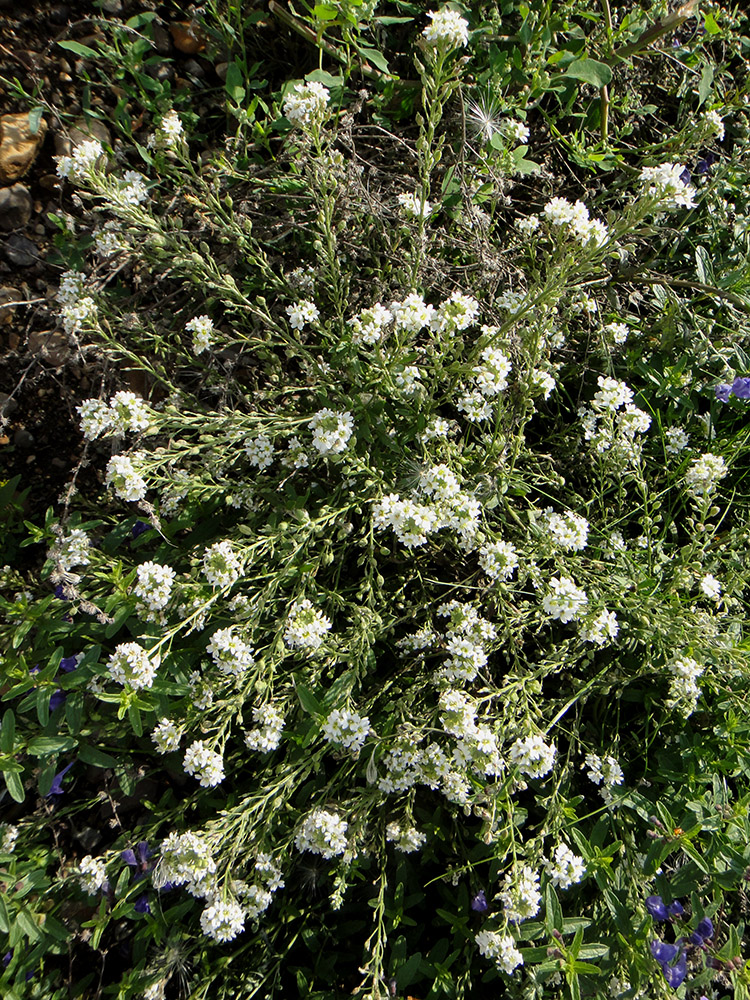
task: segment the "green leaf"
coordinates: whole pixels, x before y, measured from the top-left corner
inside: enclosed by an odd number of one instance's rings
[[[9,756],[13,754],[15,739],[15,719],[13,710],[9,708],[4,713],[0,730],[0,751]]]
[[[21,803],[25,800],[25,793],[23,785],[18,773],[14,771],[3,771],[3,775],[5,780],[6,785],[11,796],[16,802]]]
[[[235,105],[240,106],[243,102],[245,98],[245,89],[242,72],[238,64],[234,61],[228,64],[225,85],[225,90],[228,97]]]
[[[548,883],[545,894],[545,904],[546,908],[545,923],[549,932],[555,930],[562,932],[564,928],[564,920],[561,906],[558,898],[552,885]]]
[[[0,893],[0,932],[4,933],[8,933],[10,928],[10,918],[5,901],[5,897],[4,893]]]
[[[28,113],[28,124],[29,132],[33,135],[37,134],[41,122],[43,111],[43,107],[35,107]]]
[[[15,918],[18,925],[21,929],[32,942],[37,941],[42,936],[39,927],[27,909],[20,909],[17,913]]]
[[[46,737],[42,736],[33,738],[27,746],[27,752],[33,756],[40,757],[69,750],[77,746],[77,741],[71,737]]]
[[[396,979],[399,989],[403,989],[411,985],[416,978],[422,959],[422,955],[419,951],[411,955],[396,971]]]
[[[308,688],[299,681],[296,675],[294,677],[295,689],[301,705],[304,711],[312,715],[321,715],[325,714],[323,707]]]
[[[565,75],[572,78],[584,81],[600,89],[610,83],[612,79],[612,70],[607,64],[591,59],[584,58],[576,60],[567,67]]]
[[[714,77],[714,68],[712,64],[708,63],[702,68],[701,76],[698,88],[698,98],[699,96],[698,106],[702,105],[710,95],[712,90]]]
[[[708,34],[717,34],[721,32],[721,28],[716,21],[712,13],[709,11],[704,14],[704,25],[705,29]]]
[[[100,53],[90,47],[75,41],[66,40],[56,43],[62,48],[75,54],[85,58],[91,58],[100,59]]]
[[[389,73],[389,66],[386,58],[380,51],[374,48],[363,46],[358,46],[359,55],[377,69],[385,73]]]

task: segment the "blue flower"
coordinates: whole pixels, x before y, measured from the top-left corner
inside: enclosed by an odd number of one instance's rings
[[[65,703],[67,696],[66,692],[65,692],[60,689],[56,689],[50,697],[49,706],[50,712],[53,712]]]
[[[140,841],[137,846],[137,853],[132,849],[126,849],[121,852],[121,858],[130,866],[136,870],[135,877],[136,881],[144,877],[151,867],[149,861],[153,853],[146,841]]]
[[[674,960],[677,956],[681,949],[678,945],[672,945],[659,941],[652,941],[650,947],[651,952],[653,956],[660,964],[664,965]]]
[[[736,377],[732,384],[732,392],[737,398],[744,399],[750,399],[750,377]]]
[[[657,921],[663,921],[668,919],[669,914],[667,908],[664,903],[661,896],[648,896],[645,902],[646,907],[651,916]]]
[[[59,669],[66,673],[74,671],[77,667],[79,658],[79,654],[77,654],[60,660]]]
[[[704,917],[699,923],[690,938],[691,942],[696,945],[702,946],[705,941],[713,937],[714,931],[713,923],[710,918]]]
[[[136,520],[131,529],[132,538],[135,539],[150,528],[151,526],[147,524],[140,520]]]
[[[147,895],[144,894],[138,898],[138,899],[135,903],[134,908],[137,913],[146,913],[150,914],[151,911]]]
[[[470,905],[473,911],[481,913],[486,912],[488,908],[486,897],[484,890],[480,890],[473,898]]]
[[[667,906],[667,911],[670,917],[679,917],[683,915],[684,909],[683,905],[676,899]]]
[[[662,965],[662,971],[669,986],[676,990],[681,985],[685,978],[687,973],[687,955],[683,952],[680,956],[677,962],[673,965]]]
[[[732,388],[731,384],[725,383],[724,384],[720,384],[715,387],[715,394],[718,401],[725,403],[729,401],[729,398],[732,392]]]
[[[71,769],[75,761],[71,761],[63,770],[54,776],[51,787],[44,797],[56,796],[64,794],[65,790],[62,786],[62,780],[67,772]]]
[[[651,942],[650,949],[653,956],[659,964],[663,974],[669,986],[675,989],[681,985],[687,975],[687,956],[683,946],[685,941],[681,937],[674,946],[658,940]]]

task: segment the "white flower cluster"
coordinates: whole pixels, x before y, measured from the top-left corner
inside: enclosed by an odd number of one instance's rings
[[[372,731],[369,719],[349,710],[333,709],[321,727],[322,734],[328,742],[340,745],[356,753],[360,751],[368,735]]]
[[[582,625],[579,633],[582,640],[601,646],[616,638],[619,632],[619,626],[616,614],[605,609],[600,612],[596,617]]]
[[[489,930],[483,930],[478,932],[475,938],[476,943],[482,956],[496,963],[499,970],[509,975],[519,966],[524,964],[523,956],[516,946],[513,937]]]
[[[262,470],[271,466],[273,462],[274,451],[274,447],[270,440],[264,433],[254,438],[247,439],[244,444],[244,448],[251,465],[255,466]]]
[[[645,433],[651,425],[651,417],[632,403],[633,391],[623,382],[610,377],[598,376],[599,389],[593,399],[591,407],[582,406],[579,410],[586,441],[590,441],[596,452],[600,454],[612,451],[615,456],[631,461],[637,458],[640,448],[635,435]],[[624,407],[621,413],[616,412]]]
[[[192,832],[181,834],[171,832],[161,846],[161,860],[156,870],[162,884],[170,882],[176,885],[187,885],[192,894],[200,896],[205,894],[212,875],[216,872],[216,864],[212,845],[200,836]]]
[[[280,709],[270,704],[252,709],[253,719],[257,727],[246,733],[245,740],[247,747],[252,750],[267,753],[277,749],[280,743],[281,735],[284,725],[284,719]]]
[[[363,343],[371,347],[383,339],[385,327],[393,321],[393,315],[390,310],[377,303],[370,308],[362,311],[356,316],[347,321],[352,330],[352,338],[355,343]]]
[[[481,353],[482,364],[474,367],[473,371],[475,387],[483,396],[491,398],[504,391],[508,385],[508,376],[512,368],[511,360],[499,349],[490,346],[483,349]],[[492,328],[484,327],[485,331]]]
[[[678,454],[689,446],[689,434],[681,427],[675,426],[666,429],[664,433],[665,439],[665,452],[668,454]]]
[[[657,199],[660,208],[693,208],[696,204],[694,197],[696,192],[694,187],[689,183],[689,173],[683,165],[668,162],[656,167],[645,167],[641,169],[640,180],[643,192],[647,197]],[[686,172],[688,176],[688,181],[684,180]]]
[[[622,346],[626,341],[630,330],[626,324],[619,322],[613,322],[603,326],[603,332],[610,337],[613,342],[618,346]]]
[[[97,188],[109,198],[112,207],[122,209],[129,209],[137,207],[148,199],[148,190],[145,179],[141,174],[135,171],[130,170],[125,172],[122,178],[113,177],[103,178],[93,178],[98,181]]]
[[[312,446],[323,456],[344,453],[353,434],[354,424],[352,415],[349,411],[339,412],[324,408],[316,413],[310,421],[308,425],[313,432]]]
[[[203,573],[210,584],[215,587],[226,587],[235,583],[239,578],[241,570],[241,563],[233,551],[230,542],[226,540],[215,543],[205,550],[203,561]]]
[[[593,405],[598,411],[617,410],[622,406],[632,403],[633,391],[623,382],[608,376],[599,376],[597,381],[599,388],[593,399]]]
[[[458,742],[453,752],[453,759],[463,767],[467,766],[481,776],[498,775],[504,771],[505,765],[500,755],[496,738],[488,726],[477,725],[475,719],[476,711],[474,702],[462,692],[447,688],[440,694],[439,705],[442,713],[440,718],[446,732],[456,737]]]
[[[224,778],[224,762],[221,754],[211,750],[204,741],[194,741],[188,748],[185,754],[183,765],[184,771],[189,775],[196,777],[202,787],[213,787],[219,784]]]
[[[410,548],[421,546],[427,542],[429,534],[436,530],[438,518],[437,512],[431,507],[408,499],[402,499],[398,494],[390,494],[373,504],[373,521],[375,529],[382,530],[391,527],[401,543]]]
[[[213,322],[209,316],[205,315],[201,315],[190,320],[185,327],[188,332],[193,334],[193,350],[194,354],[199,355],[209,349],[213,345],[215,329]]]
[[[468,22],[456,11],[452,10],[446,6],[436,12],[429,12],[427,16],[431,19],[432,23],[425,28],[422,33],[427,43],[435,47],[444,47],[448,49],[467,46],[468,42]]]
[[[0,823],[0,852],[7,853],[12,853],[14,849],[19,833],[18,827],[12,824],[6,823]]]
[[[503,124],[503,131],[507,137],[519,144],[524,144],[528,142],[530,133],[529,129],[522,121],[515,119],[510,119]]]
[[[685,480],[689,490],[698,497],[710,496],[714,493],[718,482],[728,474],[728,468],[723,457],[709,453],[705,453],[695,460],[686,473]]]
[[[314,652],[319,649],[332,625],[331,620],[315,607],[309,599],[305,598],[295,602],[290,611],[284,634],[284,641],[287,646]]]
[[[346,832],[349,825],[336,814],[324,809],[314,809],[305,819],[298,830],[295,837],[295,844],[299,852],[309,852],[321,855],[324,859],[329,859],[336,855],[343,854],[347,847]]]
[[[722,116],[715,110],[709,110],[703,116],[703,120],[711,133],[715,136],[718,141],[722,141],[725,136],[725,126]]]
[[[386,828],[386,840],[395,844],[396,849],[404,853],[411,853],[422,847],[426,841],[426,835],[412,826],[393,821],[388,824]]]
[[[172,720],[162,719],[154,729],[152,733],[152,739],[156,746],[157,750],[160,754],[164,754],[172,752],[178,749],[180,745],[181,733]]]
[[[307,325],[312,325],[316,323],[319,318],[320,313],[316,305],[311,300],[302,300],[286,307],[286,311],[289,318],[290,326],[296,330],[301,330]]]
[[[530,388],[534,394],[541,393],[544,399],[547,400],[556,387],[557,383],[555,378],[550,372],[545,369],[539,368],[534,368],[531,373]]]
[[[96,254],[100,257],[106,259],[115,255],[129,250],[130,246],[127,240],[115,223],[109,222],[101,229],[97,230],[94,234],[94,241]]]
[[[569,511],[563,514],[558,514],[551,511],[547,511],[546,527],[555,545],[566,551],[581,551],[586,547],[589,528],[589,524],[585,517]]]
[[[556,227],[567,227],[584,247],[590,244],[599,247],[608,241],[609,233],[606,224],[600,220],[590,219],[589,210],[582,201],[571,203],[566,199],[561,197],[554,197],[546,204],[544,210],[544,216],[550,224]]]
[[[305,468],[309,466],[309,457],[304,446],[296,436],[289,439],[286,452],[282,457],[281,462],[284,467],[295,469]]]
[[[405,214],[410,217],[416,219],[420,218],[424,219],[428,218],[432,211],[432,204],[427,200],[422,204],[420,196],[416,193],[406,192],[398,195],[398,202]]]
[[[90,551],[91,545],[90,540],[83,529],[75,528],[65,533],[59,532],[57,540],[47,553],[47,558],[60,564],[64,572],[69,572],[72,567],[90,565]]]
[[[233,899],[223,899],[214,897],[210,899],[200,918],[201,929],[205,935],[220,943],[224,943],[233,939],[244,930],[245,914],[242,907]]]
[[[539,910],[541,899],[541,893],[539,889],[539,873],[535,871],[529,866],[524,866],[519,870],[507,874],[498,895],[504,906],[507,919],[513,923],[517,923],[535,916]]]
[[[306,125],[322,122],[331,96],[329,90],[321,84],[315,81],[307,83],[297,83],[285,97],[283,107],[283,114],[291,122],[296,125]]]
[[[137,581],[132,592],[140,599],[149,611],[158,611],[164,609],[169,602],[175,576],[175,572],[171,567],[151,561],[147,561],[137,567]]]
[[[390,311],[397,330],[403,330],[409,333],[417,333],[426,327],[431,327],[435,316],[435,310],[433,306],[425,303],[423,297],[416,292],[412,292],[402,301],[393,301],[390,305]]]
[[[231,626],[214,632],[207,647],[207,651],[212,657],[215,664],[222,673],[228,676],[238,676],[255,665],[251,647],[234,632],[234,628]]]
[[[431,323],[431,327],[435,332],[452,334],[466,329],[476,322],[479,311],[479,302],[474,298],[458,291],[454,291],[449,298],[441,303],[436,311]]]
[[[421,387],[421,373],[419,367],[412,365],[408,365],[396,370],[394,377],[394,383],[397,389],[406,396],[413,396],[418,392]]]
[[[517,767],[520,773],[533,778],[543,777],[552,770],[557,752],[555,744],[546,744],[540,735],[532,735],[516,739],[510,748],[509,753],[510,762]]]
[[[669,699],[666,707],[677,707],[685,719],[694,711],[701,694],[701,690],[696,682],[703,672],[705,668],[689,656],[682,656],[674,659],[667,665],[672,676],[670,684]]]
[[[597,785],[602,785],[600,792],[605,803],[610,806],[613,801],[612,787],[624,783],[624,774],[616,758],[610,755],[602,757],[592,753],[585,756],[582,768],[588,768],[587,775],[592,782]]]
[[[108,662],[108,672],[111,678],[118,683],[129,686],[134,689],[150,688],[153,684],[160,661],[159,655],[151,656],[149,652],[134,641],[118,645],[114,653],[110,655]]]
[[[136,501],[144,498],[148,488],[145,481],[136,470],[133,458],[126,455],[115,455],[109,461],[106,468],[105,484],[112,486],[116,495],[121,499],[127,501]]]
[[[98,164],[104,153],[101,143],[97,140],[85,140],[76,145],[70,156],[60,156],[57,165],[57,172],[60,177],[80,184],[87,179]]]
[[[439,682],[473,681],[478,671],[486,665],[488,656],[484,644],[496,637],[496,631],[493,625],[481,616],[472,605],[464,604],[454,600],[438,608],[438,615],[449,618],[445,639],[445,649],[451,656],[435,675],[435,680]]]
[[[548,589],[543,598],[542,603],[543,611],[553,619],[566,623],[575,620],[581,616],[589,602],[586,592],[577,586],[572,579],[564,576],[559,578],[553,577],[548,584]]]
[[[155,132],[155,146],[173,149],[179,146],[183,140],[184,129],[180,118],[176,111],[170,110],[162,119]]]
[[[74,335],[88,325],[93,326],[97,321],[98,308],[95,300],[89,293],[84,273],[76,271],[67,271],[61,277],[56,297],[62,307],[62,319],[65,332],[69,335]]]
[[[565,889],[576,883],[580,882],[586,871],[586,867],[582,857],[575,855],[566,844],[562,843],[556,847],[552,856],[545,864],[546,871],[553,885],[558,888]]]
[[[700,588],[704,595],[710,600],[717,602],[721,599],[722,586],[719,580],[711,574],[706,574],[700,581]]]
[[[102,859],[87,855],[80,860],[77,873],[82,890],[90,895],[94,895],[105,887],[107,883],[107,876],[105,863]]]

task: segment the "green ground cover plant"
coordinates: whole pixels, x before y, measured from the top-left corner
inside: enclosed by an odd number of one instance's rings
[[[101,471],[99,492],[70,487],[43,521],[22,523],[16,483],[0,495],[8,564],[3,571],[0,877],[3,997],[24,997],[527,998],[748,996],[750,973],[743,952],[750,872],[750,736],[746,616],[749,423],[747,20],[732,8],[497,3],[440,6],[350,2],[271,6],[309,61],[293,76],[253,48],[258,11],[210,3],[203,11],[205,38],[228,56],[220,115],[201,123],[172,89],[143,83],[153,17],[108,27],[88,73],[106,75],[116,62],[130,102],[113,149],[85,137],[57,166],[69,186],[72,217],[60,216],[60,325],[80,354],[101,358],[101,382],[78,407],[85,462]],[[134,134],[128,117],[139,100],[150,132]],[[29,570],[18,554],[43,554]]]

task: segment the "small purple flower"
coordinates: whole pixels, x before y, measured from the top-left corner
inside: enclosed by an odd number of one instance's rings
[[[684,912],[684,906],[677,900],[675,900],[667,906],[667,911],[670,917],[681,917]]]
[[[6,952],[2,959],[2,963],[3,967],[7,967],[11,961],[13,957],[13,950]]]
[[[147,895],[144,894],[138,898],[134,905],[134,908],[137,913],[144,914],[150,914],[151,911]]]
[[[685,978],[687,973],[687,955],[683,952],[680,956],[677,962],[673,965],[662,965],[662,970],[668,985],[674,989],[676,989],[681,985]]]
[[[684,185],[690,184],[691,178],[691,171],[686,167],[680,175],[680,179]]]
[[[131,529],[132,538],[135,539],[150,528],[150,525],[138,519],[133,525]]]
[[[647,897],[645,904],[648,911],[653,918],[657,921],[663,921],[667,920],[669,915],[668,910],[663,901],[661,896],[656,895]]]
[[[665,965],[674,960],[677,956],[681,949],[676,945],[671,945],[658,940],[651,942],[650,949],[653,956],[660,964]]]
[[[121,852],[121,858],[131,867],[135,869],[135,881],[142,879],[152,866],[149,861],[153,853],[145,840],[138,843],[135,851],[132,849],[126,849]]]
[[[77,654],[60,660],[59,669],[66,673],[69,673],[73,671],[77,668],[79,658],[79,654]]]
[[[727,383],[716,385],[715,390],[716,399],[721,402],[726,403],[728,402],[732,391],[732,385]]]
[[[67,773],[72,767],[75,761],[71,761],[63,770],[54,776],[51,787],[44,797],[47,798],[64,794],[65,790],[62,786],[62,780]]]
[[[712,920],[705,916],[698,924],[690,939],[692,943],[699,946],[703,945],[705,941],[713,938],[714,930]]]
[[[669,986],[675,989],[681,985],[687,973],[687,956],[683,946],[685,940],[681,938],[673,945],[658,941],[652,941],[650,947],[651,953],[658,963]]]
[[[471,901],[471,908],[474,912],[483,913],[488,910],[488,904],[484,890],[480,890],[473,898]]]
[[[750,399],[750,377],[738,377],[734,379],[731,388],[732,394],[741,399]]]
[[[60,689],[56,689],[50,697],[49,706],[50,712],[53,712],[59,708],[65,703],[67,696],[66,692],[65,692]]]

